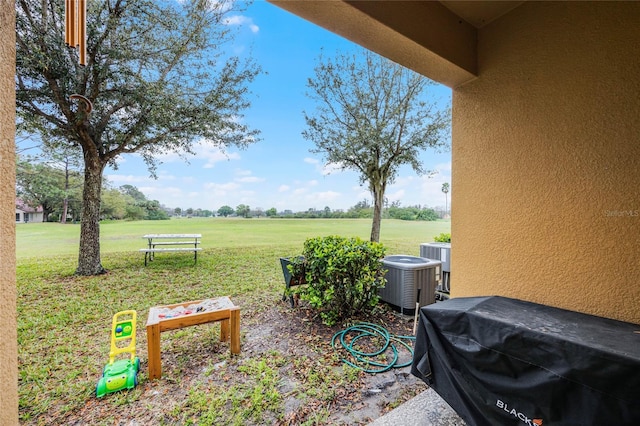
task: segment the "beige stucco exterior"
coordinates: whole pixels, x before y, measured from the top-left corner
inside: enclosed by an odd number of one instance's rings
[[[16,290],[15,220],[15,150],[14,146],[15,130],[15,21],[13,1],[2,0],[0,4],[0,173],[0,324],[2,324],[2,338],[0,338],[0,425],[14,425],[18,423],[18,405],[17,382],[18,378],[17,355]]]
[[[640,323],[640,3],[549,3],[527,2],[478,31],[478,78],[453,91],[453,163],[454,211],[452,216],[454,297],[498,294],[608,317]]]
[[[452,175],[452,296],[503,295],[640,324],[640,20],[640,2],[548,2],[379,2],[337,1],[323,7],[323,2],[271,0],[273,3],[453,88]]]

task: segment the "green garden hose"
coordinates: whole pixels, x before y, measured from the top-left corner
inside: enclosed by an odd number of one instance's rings
[[[339,341],[342,347],[351,357],[353,361],[343,358],[342,361],[352,367],[372,374],[384,372],[392,368],[400,368],[405,367],[411,364],[411,360],[404,363],[398,363],[399,355],[397,345],[402,345],[413,357],[413,350],[412,345],[407,341],[415,341],[415,336],[397,336],[390,333],[382,326],[370,323],[359,323],[334,334],[331,341],[332,348],[336,349],[336,341]],[[363,339],[369,339],[369,342],[376,338],[381,339],[382,345],[376,350],[370,352],[366,352],[356,349],[358,340]],[[382,362],[379,360],[389,349],[393,355],[391,362]],[[348,342],[348,337],[352,337]]]

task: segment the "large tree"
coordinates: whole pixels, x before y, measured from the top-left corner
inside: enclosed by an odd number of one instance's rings
[[[53,153],[54,157],[57,157],[59,162],[63,167],[65,174],[64,195],[63,204],[60,216],[60,223],[66,223],[72,194],[78,190],[72,184],[72,175],[77,174],[76,169],[81,162],[79,158],[74,152],[70,152],[69,149],[64,149],[57,153]]]
[[[241,204],[236,207],[235,211],[237,215],[243,217],[247,218],[250,217],[251,210],[249,206],[244,204]]]
[[[143,202],[147,201],[147,197],[136,187],[132,185],[126,184],[119,187],[120,192],[131,197],[135,202]]]
[[[227,205],[223,205],[225,206],[220,207],[217,211],[219,215],[226,217],[233,214],[234,213],[234,209],[231,207]]]
[[[63,1],[16,0],[16,33],[17,53],[16,97],[19,125],[23,131],[38,132],[54,143],[75,145],[81,149],[84,163],[83,209],[77,275],[96,275],[104,272],[100,257],[99,222],[102,176],[106,165],[115,167],[122,154],[138,153],[143,157],[153,177],[157,165],[154,155],[171,151],[191,153],[191,144],[201,137],[222,145],[245,146],[254,141],[256,133],[242,123],[242,111],[248,107],[247,86],[260,70],[252,63],[245,63],[225,52],[232,35],[226,21],[232,2],[211,0],[177,1],[133,0],[115,0],[87,1],[87,66],[79,66],[77,52],[64,46]],[[79,99],[74,94],[83,96],[88,102]]]
[[[74,216],[80,217],[79,199],[81,201],[81,189],[83,185],[81,170],[82,159],[81,150],[71,145],[61,146],[48,139],[47,135],[41,135],[40,139],[33,137],[36,135],[30,134],[23,127],[23,132],[17,136],[22,138],[21,145],[18,141],[15,148],[18,155],[17,172],[20,180],[17,188],[18,192],[26,190],[40,179],[41,183],[55,171],[62,171],[64,175],[64,182],[61,187],[58,181],[54,187],[40,192],[42,197],[48,197],[47,204],[51,203],[48,210],[43,202],[44,220],[48,221],[48,215],[55,212],[60,218],[60,223],[65,223],[73,204],[78,212]],[[33,174],[36,169],[43,170],[44,177]],[[31,151],[31,155],[25,156],[19,154],[23,152]],[[61,189],[63,192],[61,200],[56,199]],[[18,146],[22,146],[22,150],[18,150]],[[29,169],[33,177],[29,177]],[[57,149],[51,149],[57,145]],[[25,149],[24,144],[28,145]],[[60,205],[54,204],[60,202]]]
[[[16,191],[17,195],[30,206],[34,207],[41,206],[43,210],[43,221],[47,221],[49,216],[56,208],[60,209],[65,195],[64,185],[65,179],[65,175],[64,171],[46,164],[34,162],[32,160],[18,157],[16,165]]]
[[[311,152],[322,154],[326,162],[358,172],[362,184],[367,184],[373,197],[374,205],[371,241],[379,241],[382,212],[387,186],[393,182],[401,165],[410,165],[417,174],[424,174],[425,170],[420,160],[420,153],[428,148],[439,150],[449,148],[450,110],[448,106],[441,106],[428,95],[428,91],[435,83],[374,53],[364,51],[351,55],[339,55],[334,59],[321,57],[314,76],[308,80],[308,96],[317,102],[317,110],[313,114],[303,113],[308,127],[302,135],[317,146]]]
[[[128,206],[135,204],[135,201],[128,195],[121,192],[120,190],[107,187],[102,189],[101,200],[101,217],[108,219],[124,219],[126,216]]]

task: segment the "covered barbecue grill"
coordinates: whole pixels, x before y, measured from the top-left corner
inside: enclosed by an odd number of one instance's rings
[[[640,326],[632,324],[503,297],[476,297],[472,298],[455,298],[421,308],[419,325],[411,373],[427,382],[469,425],[546,425],[640,425]]]

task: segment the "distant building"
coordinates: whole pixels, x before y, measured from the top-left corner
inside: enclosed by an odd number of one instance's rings
[[[44,222],[43,210],[42,206],[38,206],[36,209],[26,204],[23,200],[16,198],[16,223],[40,222]]]

